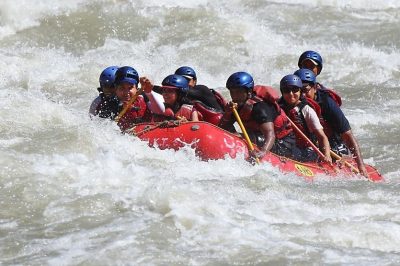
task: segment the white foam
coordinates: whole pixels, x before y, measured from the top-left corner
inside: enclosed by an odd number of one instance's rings
[[[81,3],[88,2],[87,0],[72,0],[68,1],[56,0],[49,2],[38,0],[23,0],[19,1],[7,0],[2,0],[0,3],[0,26],[0,40],[4,37],[15,33],[24,29],[40,25],[40,21],[48,16],[55,16],[62,13],[76,10]]]
[[[269,2],[287,4],[291,4],[306,5],[314,7],[327,7],[346,8],[351,9],[374,10],[381,10],[393,8],[399,8],[400,4],[397,0],[384,0],[379,2],[371,0],[354,0],[350,1],[344,0],[326,0],[322,1],[316,0],[273,0]]]

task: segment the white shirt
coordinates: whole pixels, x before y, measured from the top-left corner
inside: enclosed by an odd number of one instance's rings
[[[153,91],[149,92],[151,93],[145,93],[149,100],[149,102],[147,102],[147,106],[152,113],[157,114],[163,114],[165,111],[164,99],[162,95]]]
[[[308,105],[307,105],[302,109],[302,113],[305,119],[308,130],[309,128],[310,133],[312,133],[317,130],[322,129],[323,129],[323,126],[322,126],[318,117],[314,109]]]

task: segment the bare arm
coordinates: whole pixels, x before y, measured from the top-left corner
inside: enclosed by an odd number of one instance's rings
[[[275,137],[274,126],[273,122],[268,122],[260,125],[260,130],[263,134],[265,138],[265,142],[262,148],[263,151],[269,152],[273,146],[275,141]]]
[[[341,136],[346,145],[348,146],[351,152],[354,156],[357,163],[360,174],[368,178],[368,174],[364,164],[360,149],[358,143],[353,134],[351,130],[347,130],[349,131],[344,132]]]
[[[265,138],[265,142],[263,146],[260,151],[253,150],[252,155],[258,158],[262,158],[263,157],[270,151],[273,146],[275,141],[275,137],[274,126],[273,122],[267,122],[260,125],[260,130],[264,136]]]
[[[192,111],[191,117],[191,121],[197,122],[198,120],[199,122],[198,113],[199,112],[195,111],[193,113]]]
[[[320,151],[324,154],[325,158],[326,161],[332,163],[332,159],[330,153],[330,147],[328,139],[323,130],[324,129],[316,129],[315,131],[314,129],[314,134],[315,134],[318,140]]]

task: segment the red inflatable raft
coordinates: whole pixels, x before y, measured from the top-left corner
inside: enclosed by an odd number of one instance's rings
[[[244,139],[207,122],[189,122],[166,121],[162,122],[137,124],[126,132],[136,136],[145,141],[147,141],[151,147],[157,147],[161,149],[173,149],[178,150],[186,145],[190,145],[201,159],[206,160],[212,160],[223,159],[227,156],[234,158],[241,156],[249,160],[249,155],[248,148]],[[262,158],[259,162],[267,162],[278,168],[284,173],[293,173],[311,180],[317,175],[320,174],[336,177],[363,178],[359,175],[355,175],[348,166],[343,163],[338,163],[332,166],[326,163],[303,163],[270,153]],[[371,181],[382,181],[383,177],[373,166],[366,165]],[[347,162],[355,166],[356,162],[347,160]]]

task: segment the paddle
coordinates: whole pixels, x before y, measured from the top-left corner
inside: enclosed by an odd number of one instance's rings
[[[303,139],[307,141],[307,142],[321,158],[323,158],[325,157],[322,153],[307,136],[300,130],[288,116],[286,116],[288,120],[296,131],[300,134]],[[350,168],[353,172],[358,174],[360,173],[359,170],[352,165],[346,161],[343,161],[346,166]],[[331,150],[330,151],[330,155],[334,157],[337,160],[342,160],[342,157],[337,154]]]
[[[307,141],[307,142],[321,158],[323,158],[325,157],[322,153],[308,137],[299,129],[289,117],[287,117],[288,120],[296,131],[300,134],[303,139]],[[358,174],[359,172],[360,171],[349,163],[345,161],[343,161],[345,165],[349,167],[352,171]],[[330,149],[330,153],[335,159],[340,160],[342,160],[342,157],[337,154],[331,150]]]
[[[359,174],[360,172],[359,170],[348,162],[347,161],[343,161],[345,165],[351,169],[354,173]],[[332,156],[336,159],[340,161],[342,161],[342,157],[331,150],[330,152],[331,156]]]
[[[237,122],[238,122],[239,125],[247,143],[249,150],[252,151],[254,150],[254,147],[249,137],[245,128],[237,111],[235,106],[232,106],[232,110]],[[257,163],[258,164],[260,163],[258,158],[256,156],[255,160]]]
[[[325,156],[306,135],[302,132],[288,116],[286,116],[288,120],[296,131],[297,131],[300,135],[313,149],[318,155],[319,157],[324,158],[325,158]],[[332,165],[330,163],[330,165],[336,172],[336,168]]]
[[[116,122],[118,123],[121,118],[127,111],[135,101],[139,95],[143,92],[143,88],[141,88],[137,90],[137,91],[132,97],[115,119]]]

